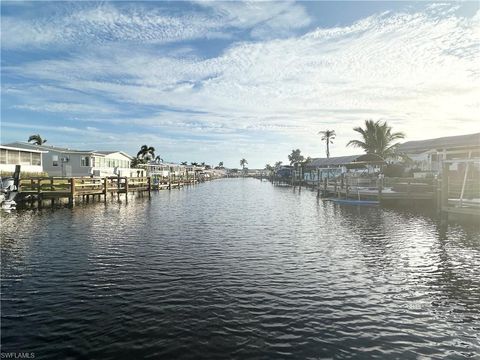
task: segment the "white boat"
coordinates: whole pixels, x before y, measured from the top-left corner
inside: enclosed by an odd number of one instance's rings
[[[11,210],[15,210],[17,205],[14,200],[17,195],[18,190],[15,184],[14,178],[0,178],[0,208],[7,211]]]

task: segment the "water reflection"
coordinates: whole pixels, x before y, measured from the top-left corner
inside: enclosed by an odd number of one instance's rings
[[[442,230],[432,218],[393,209],[341,206],[317,199],[315,192],[272,186],[268,183],[247,179],[228,179],[176,191],[155,193],[150,202],[145,198],[133,199],[127,203],[91,204],[83,207],[2,215],[2,350],[23,349],[36,352],[36,358],[66,357],[115,358],[119,356],[145,357],[224,358],[226,353],[236,357],[258,358],[307,357],[425,357],[467,356],[478,351],[480,254],[480,235],[478,230],[455,226]]]

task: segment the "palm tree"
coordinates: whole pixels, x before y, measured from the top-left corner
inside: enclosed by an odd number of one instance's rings
[[[186,166],[188,164],[187,161],[183,161],[185,162],[181,162],[180,164]]]
[[[395,143],[395,140],[402,139],[406,136],[401,132],[392,132],[392,128],[384,121],[383,123],[379,121],[374,122],[373,120],[365,120],[365,128],[355,127],[353,130],[361,134],[363,141],[359,140],[352,140],[347,143],[347,146],[352,146],[361,148],[368,154],[374,154],[378,155],[384,159],[393,158],[398,158],[399,154],[395,151],[399,144],[400,143]]]
[[[223,168],[224,166],[224,164],[222,160],[220,163],[219,161],[218,168]]]
[[[289,155],[288,156],[289,162],[290,160],[290,165],[297,164],[295,163],[300,163],[304,161],[304,157],[301,155],[301,151],[299,149],[293,150],[292,149],[292,153]]]
[[[321,140],[326,142],[326,153],[328,159],[330,156],[329,145],[332,144],[333,144],[333,139],[335,139],[336,133],[335,135],[335,130],[324,130],[326,131],[321,131],[317,133],[322,135],[322,136]]]
[[[274,166],[274,169],[277,170],[279,169],[282,164],[282,161],[277,161]]]
[[[34,134],[29,137],[28,142],[33,142],[34,145],[41,145],[47,142],[47,139],[42,139],[42,137],[38,134]]]
[[[302,169],[312,161],[310,160],[312,160],[310,156],[308,156],[304,161],[300,162],[301,168],[302,166]]]
[[[164,161],[163,158],[159,157],[161,156],[156,156],[154,160],[156,163],[162,163]]]
[[[198,163],[196,162],[191,162],[191,164],[190,162],[191,166],[198,166]]]
[[[133,158],[131,162],[131,168],[138,168],[140,164],[144,164],[145,162],[145,160],[141,159],[140,160],[137,156],[136,158]]]
[[[155,157],[155,149],[154,147],[150,147],[146,145],[142,145],[138,153],[137,152],[137,157],[141,159],[150,159]]]
[[[240,161],[240,166],[242,166],[242,169],[245,169],[245,165],[249,164],[247,163],[249,162],[245,159],[243,157]]]

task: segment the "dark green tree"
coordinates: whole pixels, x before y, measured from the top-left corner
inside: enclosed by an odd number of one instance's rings
[[[361,148],[368,154],[374,154],[378,155],[384,159],[392,159],[400,157],[397,151],[398,144],[394,141],[405,138],[405,134],[401,132],[392,132],[392,128],[388,125],[386,121],[383,122],[370,120],[365,120],[365,128],[355,127],[354,131],[358,132],[361,136],[363,140],[352,140],[347,143],[347,146],[351,146]]]
[[[39,134],[34,134],[29,137],[28,142],[32,142],[35,145],[42,145],[47,142],[47,139],[43,139]]]

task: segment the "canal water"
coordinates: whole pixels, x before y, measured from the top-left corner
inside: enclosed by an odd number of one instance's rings
[[[233,358],[245,359],[390,358],[476,358],[480,353],[480,234],[478,226],[441,228],[433,218],[398,210],[338,205],[317,199],[313,191],[273,186],[269,183],[251,179],[224,179],[178,190],[154,193],[151,198],[133,198],[127,203],[99,203],[67,209],[21,211],[1,215],[1,330],[2,352],[34,353],[35,359],[117,359],[166,358],[196,359]]]

